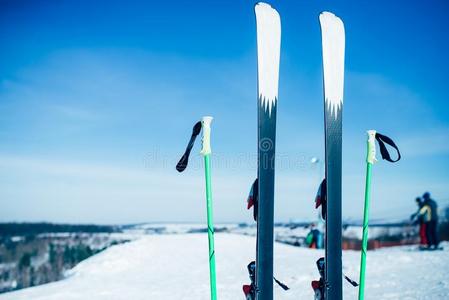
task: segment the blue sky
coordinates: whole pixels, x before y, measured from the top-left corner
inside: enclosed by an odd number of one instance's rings
[[[256,49],[255,20],[252,1],[141,1],[4,1],[0,2],[0,120],[0,221],[41,221],[115,223],[175,221],[202,222],[205,218],[203,171],[198,144],[194,151],[190,169],[179,175],[174,167],[186,144],[194,122],[204,115],[215,116],[212,128],[214,205],[217,222],[251,221],[251,214],[245,210],[247,192],[256,172]],[[311,157],[323,157],[323,108],[320,31],[317,15],[324,10],[332,11],[343,19],[346,29],[346,56],[344,118],[344,162],[343,211],[345,219],[358,220],[362,218],[365,163],[365,130],[375,129],[395,139],[403,154],[403,160],[395,166],[383,161],[374,167],[372,217],[384,220],[407,217],[415,208],[413,198],[428,190],[442,206],[449,204],[449,85],[448,36],[449,20],[446,16],[449,6],[446,1],[356,1],[271,1],[281,14],[282,36],[277,140],[276,217],[278,221],[317,218],[312,204],[322,170],[310,164]]]

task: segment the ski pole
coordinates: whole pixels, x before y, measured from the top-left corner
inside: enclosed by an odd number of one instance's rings
[[[388,137],[376,132],[375,130],[366,131],[368,135],[367,148],[367,156],[366,160],[367,164],[366,175],[365,191],[364,214],[363,223],[362,246],[361,254],[359,294],[357,299],[362,300],[364,299],[364,294],[366,270],[366,260],[368,241],[369,210],[371,194],[371,187],[372,165],[377,161],[376,156],[376,152],[375,141],[378,141],[381,153],[382,159],[386,160],[393,163],[399,161],[401,157],[400,151],[394,142]],[[385,143],[396,149],[398,156],[397,160],[392,159],[385,145]]]
[[[366,267],[366,256],[368,240],[368,230],[369,214],[369,210],[371,191],[371,186],[372,166],[376,160],[375,136],[376,132],[375,130],[370,130],[366,133],[368,134],[367,149],[367,158],[366,160],[367,164],[366,175],[365,192],[364,213],[363,224],[362,245],[361,258],[359,286],[359,295],[358,299],[363,300],[364,298],[365,277]]]
[[[214,245],[214,232],[213,217],[212,196],[211,185],[210,162],[211,147],[210,144],[210,133],[211,129],[210,125],[213,118],[209,116],[202,117],[203,136],[202,143],[202,149],[200,153],[204,156],[205,169],[206,191],[207,219],[208,234],[209,256],[210,285],[211,293],[211,300],[217,300],[216,281],[215,256]]]

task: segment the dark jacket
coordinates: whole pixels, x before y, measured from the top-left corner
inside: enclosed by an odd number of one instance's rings
[[[434,221],[438,221],[438,215],[437,208],[438,210],[437,203],[435,201],[429,198],[430,199],[425,200],[425,204],[429,205],[429,206],[431,210],[431,220]]]

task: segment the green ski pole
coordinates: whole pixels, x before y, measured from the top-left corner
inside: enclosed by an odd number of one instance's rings
[[[366,257],[368,241],[368,234],[369,212],[370,201],[371,191],[371,184],[372,166],[376,160],[376,155],[375,140],[376,130],[370,130],[366,133],[368,134],[367,149],[367,160],[366,158],[367,166],[366,173],[365,196],[364,208],[363,231],[362,239],[361,262],[360,268],[359,291],[359,295],[358,299],[363,300],[364,298],[365,277],[366,267]]]
[[[202,118],[203,139],[202,140],[202,149],[200,153],[204,156],[205,169],[206,189],[207,217],[208,236],[209,252],[209,262],[210,280],[211,296],[211,300],[217,300],[216,281],[215,254],[214,245],[214,234],[213,215],[212,196],[211,185],[210,162],[211,147],[210,144],[210,133],[211,129],[210,125],[213,118],[208,116]]]
[[[379,147],[382,159],[392,163],[398,162],[401,158],[401,155],[399,149],[392,139],[373,130],[366,131],[368,135],[367,148],[367,157],[366,161],[367,163],[364,210],[363,228],[362,243],[361,260],[360,269],[360,282],[358,300],[364,300],[364,294],[366,271],[366,261],[368,241],[369,205],[370,207],[372,165],[377,161],[376,156],[376,152],[375,141],[377,140],[379,144]],[[397,153],[397,159],[392,159],[385,145],[386,144],[395,149]]]

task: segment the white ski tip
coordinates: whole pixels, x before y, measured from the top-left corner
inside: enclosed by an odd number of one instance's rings
[[[321,13],[319,17],[322,30],[325,29],[329,30],[333,30],[335,35],[339,35],[343,37],[343,42],[344,40],[344,24],[342,20],[337,16],[334,14],[330,12],[325,11]]]
[[[276,105],[278,94],[279,65],[280,57],[281,28],[280,17],[279,13],[270,5],[266,3],[260,2],[255,5],[255,9],[257,28],[258,69],[258,83],[259,89],[258,93],[260,101],[262,101],[262,105],[271,116],[272,107]]]
[[[330,12],[322,12],[319,17],[322,35],[323,59],[324,80],[325,92],[325,101],[332,114],[336,117],[338,112],[341,108],[343,101],[344,71],[345,36],[344,24],[340,18]]]
[[[268,14],[272,14],[277,15],[278,19],[279,18],[279,14],[276,9],[273,8],[270,4],[263,2],[259,2],[255,4],[255,7],[256,13],[261,12],[261,13],[264,12]]]
[[[327,22],[328,23],[332,23],[330,22],[336,23],[340,23],[342,27],[343,25],[343,23],[341,19],[333,13],[331,12],[330,12],[325,11],[321,12],[319,17],[322,24]]]

